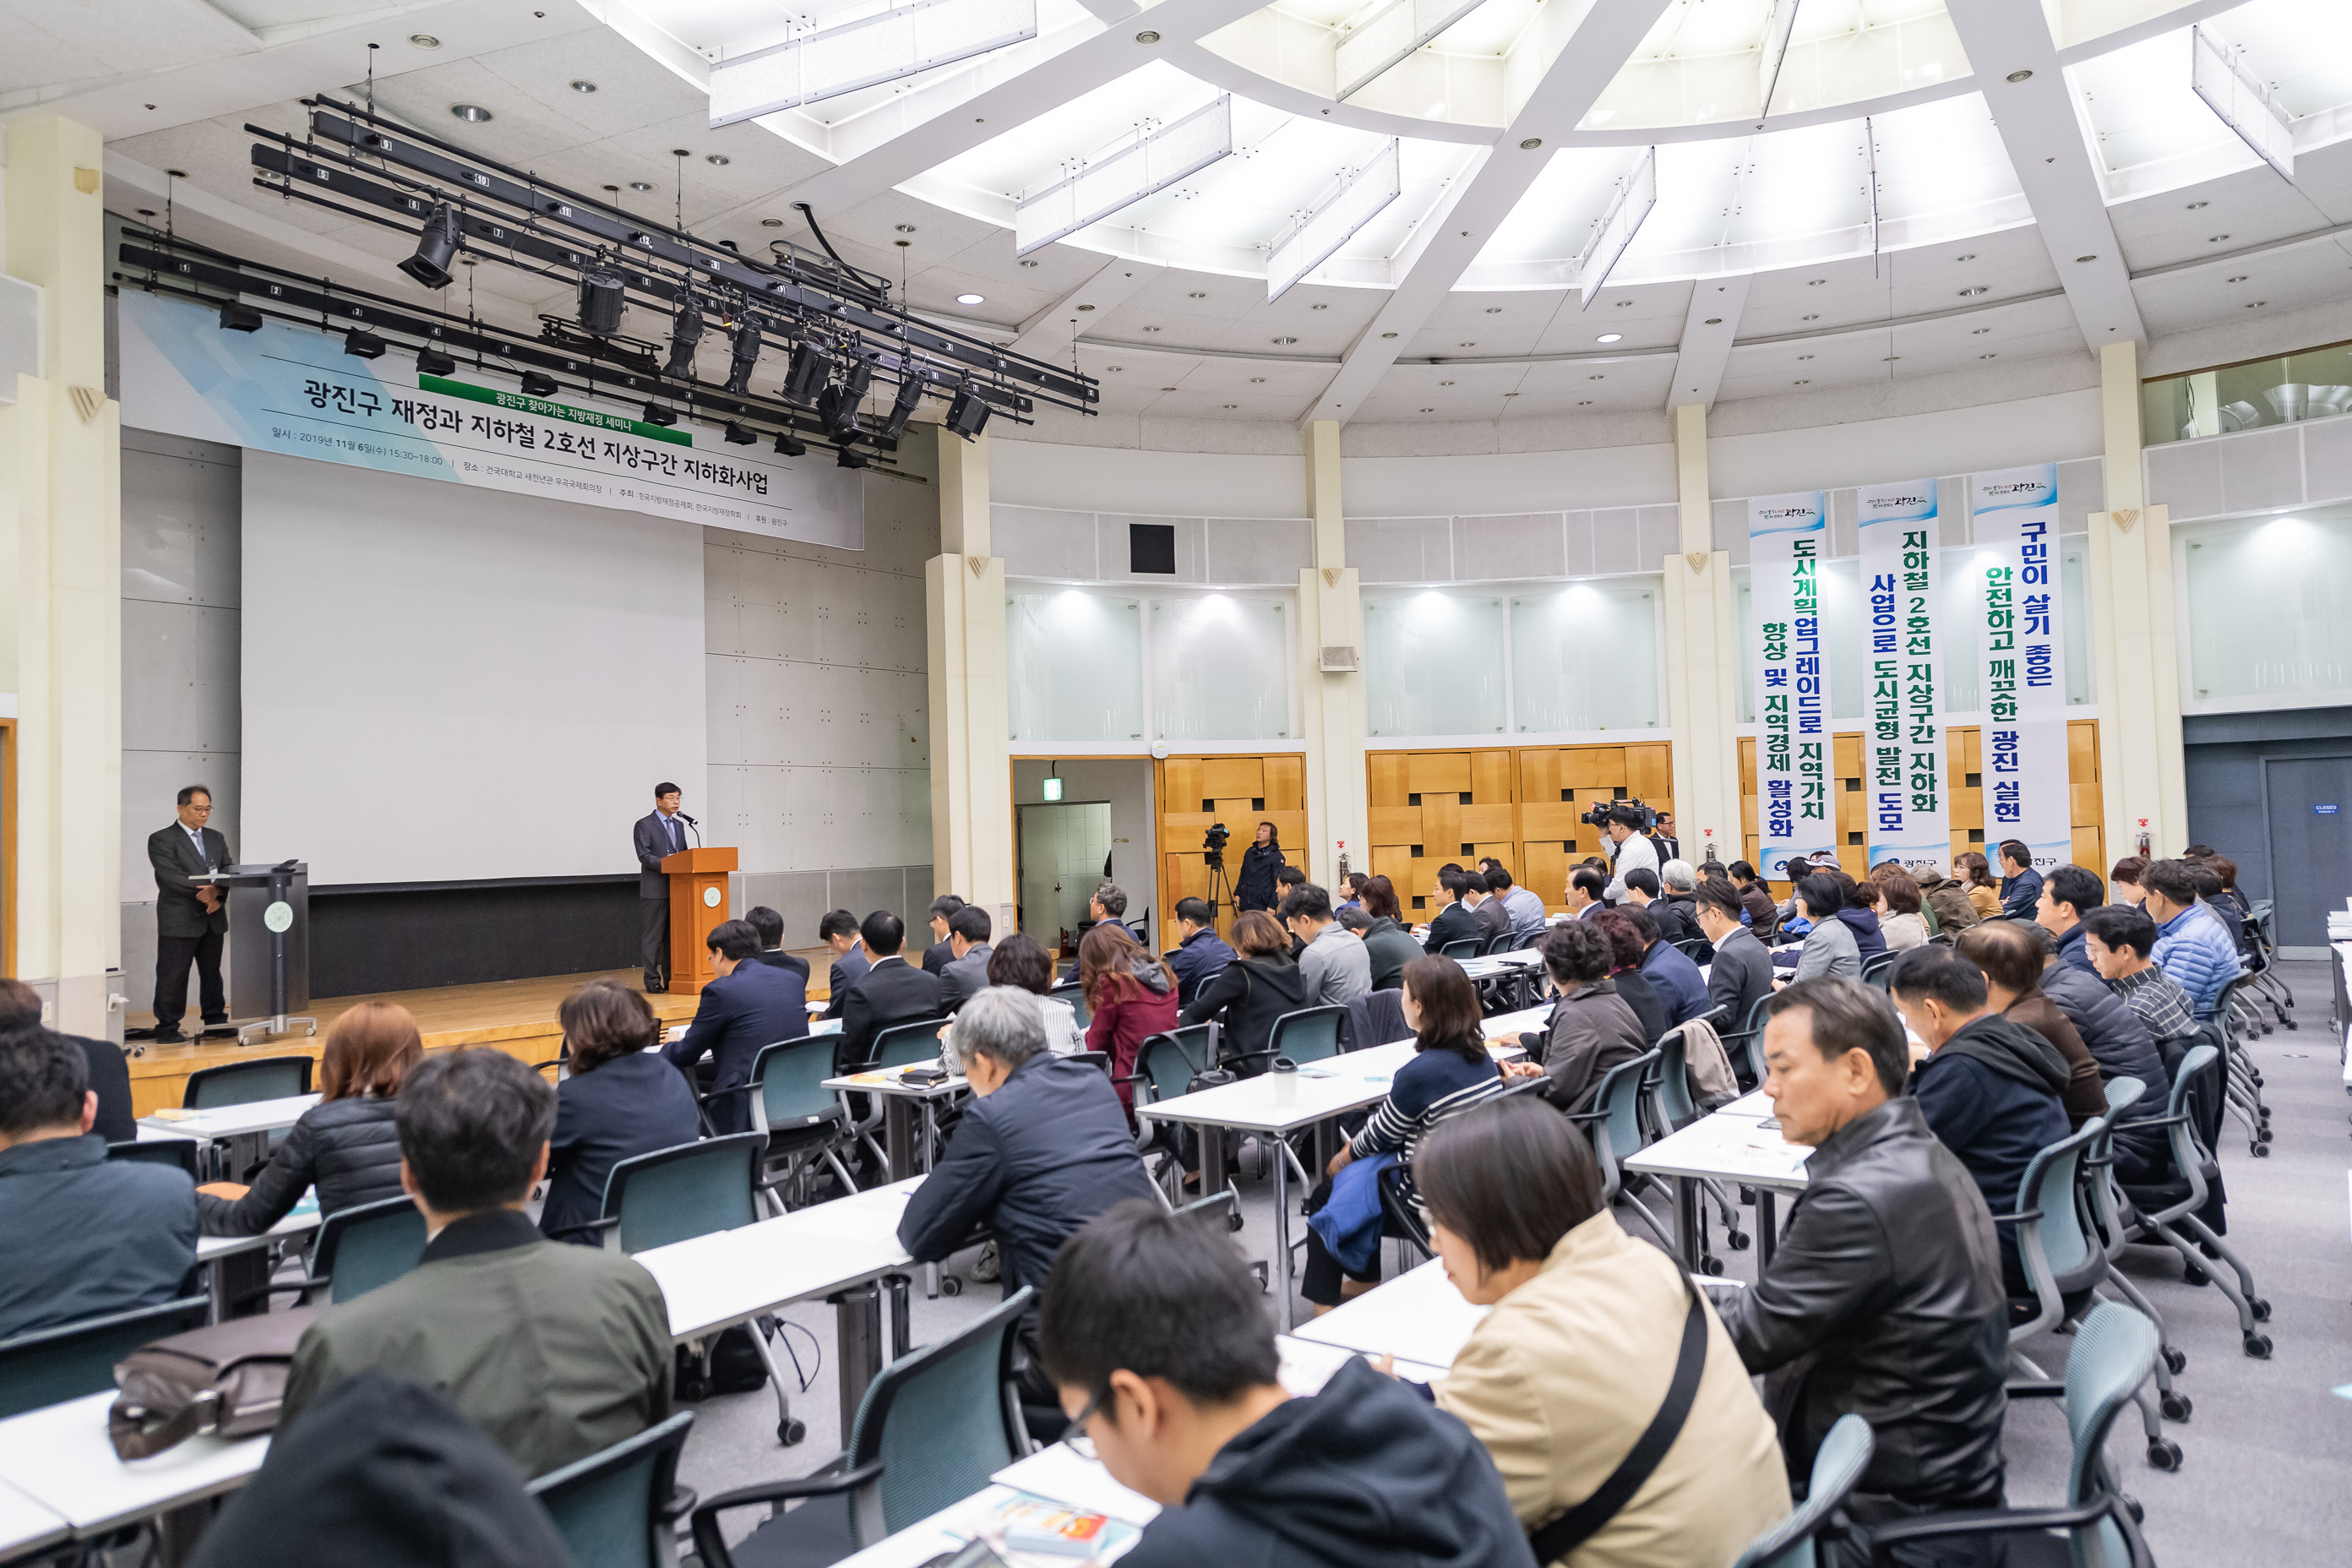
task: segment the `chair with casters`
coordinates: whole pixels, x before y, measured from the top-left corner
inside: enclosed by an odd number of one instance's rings
[[[761,1483],[729,1491],[693,1509],[691,1532],[703,1568],[812,1568],[833,1563],[988,1486],[992,1474],[1031,1451],[1013,1383],[1013,1348],[1022,1317],[1034,1300],[1034,1288],[1024,1287],[986,1315],[947,1339],[895,1361],[871,1383],[859,1405],[843,1457],[812,1476]],[[730,1550],[721,1531],[721,1515],[733,1509],[805,1499],[798,1509],[777,1514]]]
[[[1434,1256],[1430,1228],[1415,1203],[1407,1195],[1404,1187],[1405,1170],[1402,1164],[1391,1164],[1379,1171],[1376,1181],[1384,1224],[1383,1231],[1414,1248],[1424,1261]]]
[[[2268,1158],[2273,1139],[2270,1111],[2263,1099],[2263,1078],[2246,1045],[2256,1030],[2256,1008],[2250,994],[2251,975],[2243,973],[2223,987],[2210,1023],[2219,1037],[2223,1068],[2220,1080],[2224,1090],[2223,1108],[2246,1126],[2250,1153],[2255,1158]]]
[[[809,1182],[820,1165],[833,1174],[845,1196],[857,1191],[852,1174],[838,1154],[855,1134],[840,1093],[823,1086],[834,1075],[835,1037],[830,1034],[803,1036],[764,1046],[755,1058],[749,1079],[744,1084],[703,1097],[706,1103],[743,1094],[754,1131],[768,1139],[759,1183],[780,1204],[780,1189],[791,1186],[807,1202]]]
[[[2063,1504],[1935,1513],[1867,1528],[1873,1568],[1892,1568],[1895,1546],[1965,1536],[2003,1536],[2001,1561],[2014,1568],[2154,1568],[2133,1516],[2133,1504],[2119,1489],[2105,1461],[2105,1440],[2116,1416],[2147,1378],[2157,1352],[2157,1331],[2145,1317],[2126,1307],[2105,1302],[2086,1317],[2070,1352],[2063,1384],[2024,1391],[2030,1396],[2062,1396],[2073,1451]]]
[[[1179,1098],[1188,1092],[1192,1079],[1216,1056],[1218,1026],[1212,1022],[1150,1035],[1139,1044],[1134,1074],[1114,1079],[1114,1083],[1129,1085],[1139,1106]],[[1168,1190],[1181,1181],[1181,1130],[1171,1124],[1139,1120],[1137,1144],[1139,1152],[1157,1152],[1160,1159],[1153,1174],[1155,1185]],[[1166,1194],[1172,1205],[1174,1193]]]
[[[1654,1131],[1660,1138],[1695,1123],[1704,1113],[1693,1094],[1686,1058],[1688,1024],[1668,1030],[1656,1050],[1657,1060],[1646,1081]],[[1720,1213],[1727,1230],[1727,1243],[1732,1250],[1745,1250],[1752,1238],[1740,1228],[1738,1205],[1719,1182],[1709,1180],[1702,1183],[1702,1190]],[[1702,1254],[1709,1252],[1704,1207],[1699,1214],[1700,1227],[1699,1245]]]
[[[1767,1076],[1761,1041],[1763,1007],[1771,999],[1769,994],[1752,1001],[1738,1030],[1729,1032],[1718,1031],[1718,1036],[1737,1074],[1743,1074],[1752,1081],[1743,1082],[1743,1090],[1748,1092],[1761,1087]]]
[[[1458,963],[1477,956],[1485,944],[1485,939],[1474,938],[1458,939],[1443,944],[1437,955],[1454,959]]]
[[[206,1180],[201,1173],[201,1143],[194,1139],[167,1138],[142,1140],[135,1139],[108,1143],[108,1158],[111,1160],[158,1163],[181,1169],[196,1184]]]
[[[236,1307],[282,1292],[299,1292],[298,1305],[309,1305],[311,1292],[325,1291],[328,1304],[345,1303],[406,1275],[419,1266],[427,1239],[427,1227],[421,1209],[404,1194],[336,1210],[322,1220],[310,1258],[310,1273],[297,1279],[275,1282],[238,1296],[231,1304]]]
[[[1568,1113],[1590,1139],[1601,1172],[1603,1204],[1613,1208],[1622,1194],[1633,1217],[1672,1255],[1675,1254],[1675,1244],[1637,1194],[1657,1184],[1637,1174],[1629,1182],[1620,1162],[1646,1146],[1643,1108],[1647,1074],[1659,1058],[1659,1049],[1654,1049],[1610,1068],[1600,1081],[1588,1111]],[[1720,1272],[1720,1260],[1703,1257],[1700,1267],[1706,1272]]]
[[[695,1495],[676,1486],[677,1463],[694,1419],[692,1411],[679,1411],[639,1434],[530,1481],[528,1490],[547,1509],[577,1568],[667,1568],[676,1562],[675,1521],[693,1509]]]
[[[1884,993],[1890,990],[1892,971],[1901,956],[1899,952],[1888,952],[1873,955],[1863,963],[1860,977],[1863,984]]]
[[[2103,1127],[2081,1162],[2080,1194],[2089,1215],[2094,1237],[2105,1260],[2105,1282],[2120,1290],[2128,1303],[2151,1320],[2159,1334],[2159,1357],[2155,1369],[2160,1413],[2168,1420],[2187,1421],[2194,1406],[2189,1396],[2175,1390],[2172,1379],[2186,1368],[2187,1355],[2170,1342],[2166,1319],[2130,1276],[2116,1265],[2130,1237],[2130,1224],[2124,1218],[2127,1205],[2116,1181],[2114,1144],[2116,1131],[2126,1113],[2146,1095],[2146,1085],[2137,1078],[2119,1077],[2105,1085],[2109,1115],[2100,1120]]]
[[[1214,1229],[1235,1232],[1243,1228],[1244,1222],[1240,1213],[1238,1193],[1230,1187],[1190,1202],[1172,1211],[1178,1215],[1196,1219]]]
[[[2169,1246],[2182,1258],[2189,1284],[2213,1283],[2237,1309],[2245,1355],[2266,1360],[2273,1350],[2271,1337],[2259,1327],[2271,1318],[2271,1304],[2259,1295],[2249,1269],[2200,1215],[2220,1171],[2198,1137],[2190,1104],[2200,1079],[2218,1071],[2219,1052],[2210,1044],[2200,1044],[2189,1052],[2176,1074],[2166,1116],[2153,1123],[2167,1128],[2172,1162],[2168,1180],[2153,1184],[2117,1184],[2127,1203],[2121,1220],[2135,1239]],[[2217,1262],[2227,1264],[2229,1274],[2212,1267]]]
[[[131,1352],[152,1342],[205,1325],[211,1307],[208,1297],[195,1296],[160,1304],[111,1313],[0,1340],[0,1419],[116,1387],[113,1368]]]
[[[197,1069],[190,1074],[184,1086],[183,1106],[189,1110],[209,1110],[312,1093],[313,1058],[306,1056],[281,1056],[236,1062]]]
[[[1817,1568],[1816,1541],[1830,1526],[1833,1516],[1866,1469],[1874,1451],[1874,1439],[1869,1425],[1858,1415],[1842,1415],[1825,1435],[1812,1462],[1806,1498],[1783,1520],[1749,1542],[1731,1568]]]

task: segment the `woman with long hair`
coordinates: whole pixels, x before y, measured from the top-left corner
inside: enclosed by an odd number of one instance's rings
[[[1965,851],[1955,858],[1955,875],[1965,886],[1967,896],[1981,920],[1995,919],[2001,911],[1998,883],[1992,876],[1987,858],[1979,851]]]
[[[1163,959],[1144,950],[1124,925],[1104,921],[1089,929],[1078,943],[1078,980],[1089,1010],[1086,1048],[1108,1055],[1115,1088],[1132,1121],[1132,1084],[1122,1080],[1133,1076],[1140,1043],[1151,1035],[1175,1029],[1179,1014],[1174,973]]]
[[[1273,821],[1259,821],[1253,842],[1243,851],[1240,867],[1234,879],[1234,901],[1237,911],[1273,910],[1277,905],[1279,893],[1276,876],[1288,864],[1278,843],[1278,831]]]
[[[1221,1049],[1241,1077],[1255,1076],[1268,1069],[1266,1051],[1274,1022],[1283,1015],[1307,1005],[1304,980],[1291,954],[1291,938],[1272,914],[1253,909],[1234,918],[1231,940],[1237,958],[1201,987],[1192,1005],[1181,1011],[1181,1021],[1185,1026],[1222,1017]]]
[[[1363,889],[1362,907],[1372,921],[1362,936],[1370,959],[1373,990],[1397,989],[1402,984],[1402,969],[1423,952],[1403,922],[1401,901],[1391,879],[1381,874],[1368,878]]]
[[[586,983],[565,998],[558,1010],[571,1073],[558,1087],[558,1108],[540,1226],[544,1235],[599,1219],[608,1176],[621,1160],[697,1141],[701,1128],[691,1079],[657,1053],[645,1048],[658,1042],[662,1027],[643,993],[608,979]],[[603,1238],[593,1232],[562,1238],[581,1245],[600,1246]]]

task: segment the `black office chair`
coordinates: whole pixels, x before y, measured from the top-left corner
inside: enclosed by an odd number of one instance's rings
[[[171,1138],[142,1141],[135,1138],[108,1144],[109,1160],[158,1163],[183,1169],[194,1184],[205,1181],[200,1170],[201,1145],[197,1140]]]
[[[307,1056],[281,1056],[231,1063],[195,1070],[189,1075],[184,1088],[183,1108],[189,1110],[210,1110],[312,1093],[313,1058]]]
[[[203,1326],[211,1309],[208,1297],[194,1296],[153,1306],[109,1314],[0,1341],[0,1419],[114,1388],[113,1368],[132,1352],[155,1341]]]

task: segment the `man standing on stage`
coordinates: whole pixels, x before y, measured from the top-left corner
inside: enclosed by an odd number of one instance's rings
[[[189,964],[194,962],[198,974],[201,1014],[206,1030],[227,1026],[228,1018],[220,964],[227,922],[225,889],[191,879],[233,863],[224,835],[207,826],[213,807],[209,790],[196,784],[177,792],[177,822],[150,835],[148,851],[157,887],[157,966],[153,998],[154,1027],[152,1038],[159,1044],[183,1043],[186,1038],[179,1027],[185,1009]]]
[[[661,868],[662,858],[688,847],[685,827],[695,820],[680,813],[681,795],[678,784],[664,781],[656,787],[656,810],[635,824],[634,843],[640,868],[640,896],[642,914],[641,956],[644,969],[644,990],[648,993],[665,993],[669,942],[669,880]]]

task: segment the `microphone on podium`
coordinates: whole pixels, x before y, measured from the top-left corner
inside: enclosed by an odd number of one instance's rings
[[[696,818],[685,813],[681,810],[677,815],[690,826],[694,828],[698,847],[701,844],[698,829],[698,824]]]

